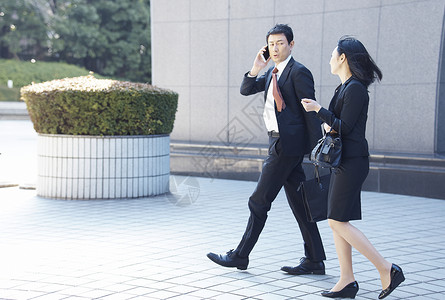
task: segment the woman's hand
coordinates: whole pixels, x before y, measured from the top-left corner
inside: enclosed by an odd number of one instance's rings
[[[323,123],[323,127],[326,133],[327,132],[331,132],[333,134],[337,134],[337,131],[331,128],[332,127],[327,124],[328,123]]]
[[[325,132],[329,132],[331,129],[331,128],[327,123],[323,123],[323,125]]]
[[[321,108],[321,105],[317,102],[314,100],[306,98],[303,98],[301,101],[301,103],[305,110],[308,112],[314,111],[318,113],[318,112]]]

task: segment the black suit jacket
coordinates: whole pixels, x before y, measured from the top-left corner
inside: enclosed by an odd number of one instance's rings
[[[321,136],[321,123],[314,112],[306,112],[301,104],[301,99],[306,98],[315,99],[314,81],[311,73],[305,66],[291,58],[279,78],[278,83],[286,108],[280,112],[278,112],[275,104],[275,112],[278,124],[283,154],[291,156],[302,156],[310,152]],[[246,73],[242,82],[240,90],[241,94],[246,96],[254,94],[259,92],[267,91],[271,83],[273,66],[265,72],[265,74],[259,77],[249,77]],[[264,92],[264,102],[267,97],[267,92]]]
[[[339,131],[339,123],[334,120],[341,119],[342,151],[342,158],[347,158],[363,156],[369,156],[368,144],[365,136],[369,98],[367,87],[357,79],[350,77],[344,84],[337,87],[335,94],[330,103],[329,110],[323,108],[318,112],[317,116],[326,123],[331,126],[334,130]]]

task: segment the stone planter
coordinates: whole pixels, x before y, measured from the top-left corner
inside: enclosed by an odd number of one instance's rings
[[[38,139],[38,171],[37,194],[43,197],[65,199],[101,199],[132,198],[152,196],[167,193],[169,189],[170,163],[170,142],[169,135],[119,136],[91,136],[39,134]]]

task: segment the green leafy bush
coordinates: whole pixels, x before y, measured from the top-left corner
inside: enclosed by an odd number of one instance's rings
[[[5,85],[0,85],[0,101],[19,101],[20,97],[20,89],[18,88],[10,88]]]
[[[70,77],[85,76],[89,74],[89,71],[83,68],[77,66],[64,63],[54,62],[48,62],[36,61],[34,64],[29,61],[10,60],[0,59],[0,85],[6,85],[8,80],[13,80],[14,87],[20,88],[33,82],[38,83],[56,79],[60,79]],[[95,78],[105,78],[103,77],[95,74]]]
[[[0,101],[19,101],[20,97],[19,89],[24,86],[33,83],[31,82],[38,83],[56,79],[60,79],[70,77],[85,76],[89,74],[88,70],[70,64],[53,62],[44,62],[38,61],[34,63],[28,61],[10,60],[0,59]],[[13,81],[13,89],[8,89],[6,85],[9,79]],[[96,78],[105,78],[102,76],[94,74]]]
[[[127,82],[108,79],[97,79],[92,75],[45,82],[26,86],[21,89],[21,98],[26,102],[30,117],[37,133],[80,135],[139,135],[168,134],[172,132],[178,100],[178,94],[172,91],[155,87],[148,84]]]

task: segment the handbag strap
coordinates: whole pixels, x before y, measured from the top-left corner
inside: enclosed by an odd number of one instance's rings
[[[335,118],[334,123],[333,121],[333,126],[331,126],[330,131],[327,133],[331,133],[331,131],[332,131],[335,124],[335,121],[336,123],[338,120],[339,125],[339,129],[338,133],[340,138],[341,138],[341,119]]]
[[[319,183],[320,182],[320,178],[319,174],[318,165],[315,165],[315,169],[314,170],[315,174],[315,178],[317,178],[317,182]]]
[[[316,163],[314,166],[315,179],[316,178],[318,183],[320,184],[321,182],[319,171],[318,167],[319,169],[319,167]],[[331,174],[332,174],[332,170],[333,169],[329,168]]]

